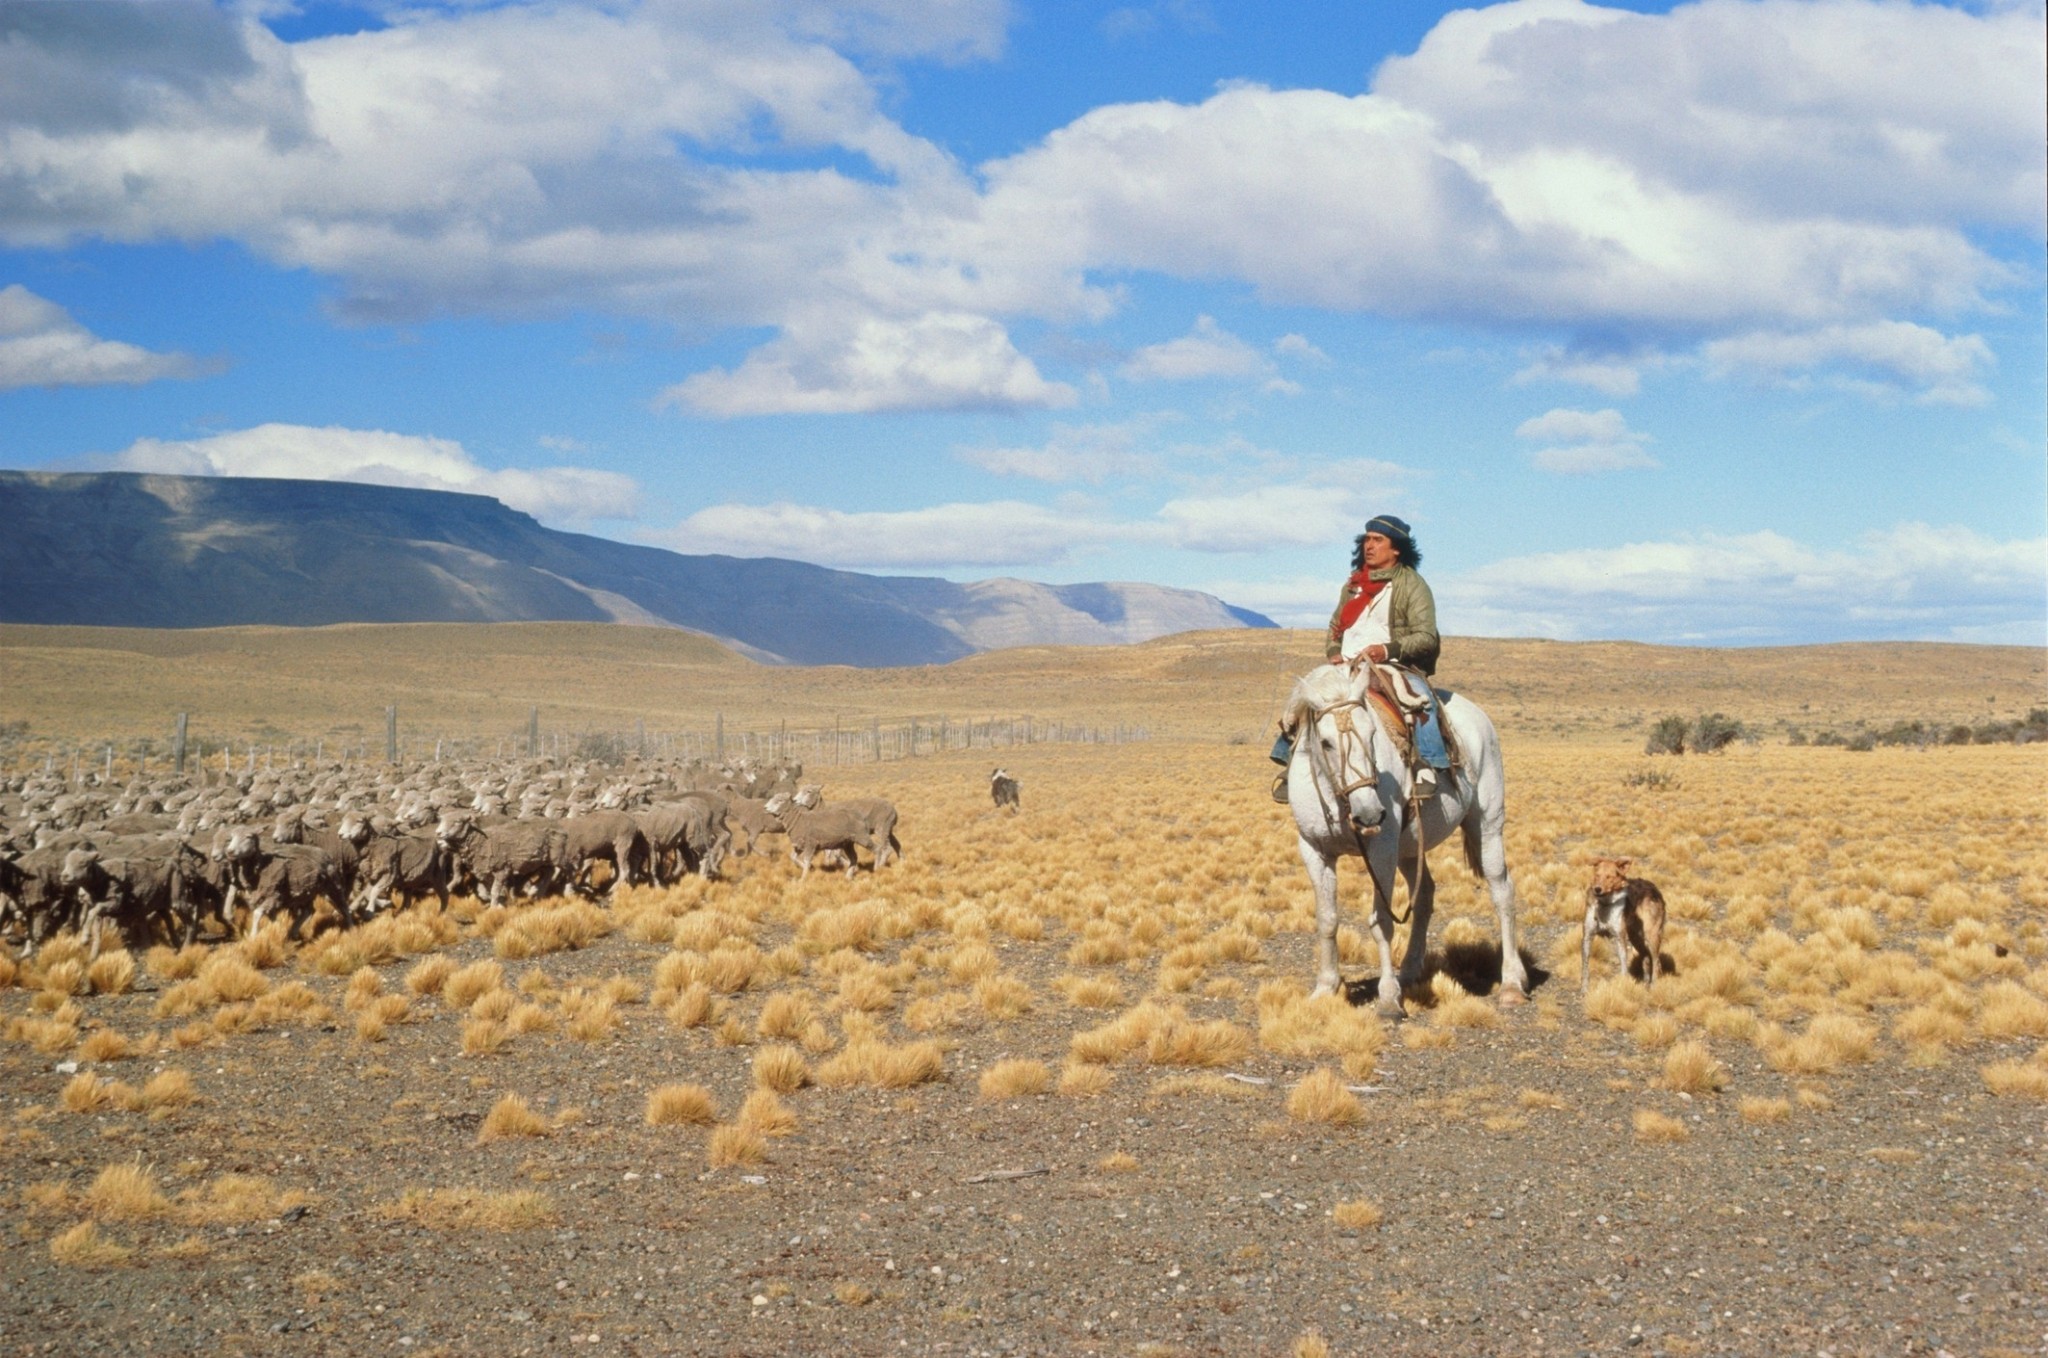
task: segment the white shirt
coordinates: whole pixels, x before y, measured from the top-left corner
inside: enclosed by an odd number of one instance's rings
[[[1347,660],[1354,659],[1372,645],[1389,645],[1391,640],[1389,617],[1393,590],[1390,584],[1381,589],[1368,606],[1345,632],[1341,641],[1341,654]]]

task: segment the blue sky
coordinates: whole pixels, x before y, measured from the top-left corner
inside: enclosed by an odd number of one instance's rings
[[[1414,522],[1446,632],[1745,645],[1864,638],[2048,642],[2048,301],[2044,301],[2044,21],[2040,4],[1947,6],[1840,0],[1724,0],[1626,7],[1529,0],[1464,10],[1384,3],[1094,5],[963,0],[495,4],[0,4],[0,460],[8,465],[370,480],[489,493],[554,525],[693,552],[788,556],[881,573],[1140,580],[1202,589],[1296,625],[1321,621],[1365,517],[1391,511]]]

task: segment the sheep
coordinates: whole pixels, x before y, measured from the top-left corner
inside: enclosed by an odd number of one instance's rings
[[[657,884],[666,885],[684,871],[694,870],[707,879],[715,874],[731,840],[722,816],[715,816],[709,803],[696,798],[685,798],[675,802],[658,803],[633,814],[647,840],[652,875]]]
[[[993,804],[998,809],[1008,808],[1013,814],[1021,810],[1020,783],[1003,769],[999,767],[993,770],[990,781]]]
[[[621,811],[594,811],[566,818],[562,824],[573,869],[571,883],[583,887],[588,866],[597,861],[609,862],[614,869],[608,891],[614,895],[621,884],[630,885],[647,880],[649,864],[648,843],[640,827],[631,815]]]
[[[558,823],[525,821],[485,828],[466,815],[444,815],[435,832],[437,842],[468,875],[487,887],[489,907],[498,909],[506,892],[528,887],[540,893],[559,892],[567,882],[576,860],[571,859],[567,835]]]
[[[843,856],[846,876],[852,877],[859,867],[855,846],[866,847],[879,858],[878,844],[863,819],[840,807],[809,809],[783,793],[768,803],[786,824],[792,858],[801,868],[800,880],[807,877],[813,863],[829,850]]]
[[[756,852],[757,842],[767,834],[785,832],[785,827],[781,819],[768,810],[769,802],[734,793],[727,798],[726,823],[732,834],[736,854],[750,855]]]
[[[876,848],[873,866],[876,870],[901,856],[901,845],[894,831],[899,817],[893,803],[881,798],[864,797],[845,799],[832,803],[833,808],[849,813],[863,824]],[[821,809],[824,804],[822,789],[819,785],[809,784],[800,789],[792,800],[793,805],[806,809]]]
[[[253,933],[272,909],[281,909],[291,916],[294,928],[301,928],[311,919],[321,898],[329,901],[342,915],[344,925],[348,924],[349,887],[337,862],[324,850],[311,844],[279,844],[272,846],[249,893],[251,905],[249,931]]]
[[[373,914],[401,896],[409,903],[432,890],[445,910],[450,896],[446,856],[432,834],[373,834],[362,847],[358,873],[357,903]]]

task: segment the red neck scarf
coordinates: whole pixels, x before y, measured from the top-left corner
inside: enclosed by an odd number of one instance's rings
[[[1347,578],[1346,589],[1356,587],[1359,592],[1344,602],[1339,610],[1337,631],[1339,636],[1349,629],[1370,606],[1379,593],[1390,584],[1390,580],[1377,580],[1372,578],[1369,570],[1362,568]]]

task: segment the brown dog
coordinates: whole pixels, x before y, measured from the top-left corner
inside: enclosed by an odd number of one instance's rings
[[[1630,950],[1644,957],[1643,973],[1646,984],[1654,984],[1659,974],[1661,942],[1666,918],[1666,905],[1657,886],[1646,879],[1626,876],[1629,858],[1595,858],[1593,880],[1587,891],[1587,908],[1582,939],[1582,996],[1588,988],[1592,942],[1597,933],[1612,938],[1620,970],[1627,975]]]

